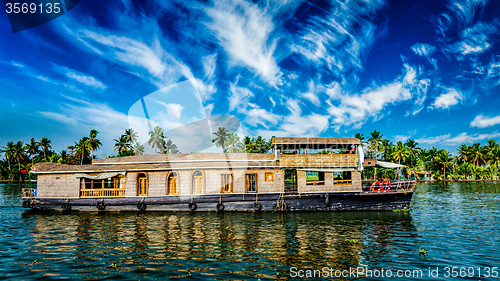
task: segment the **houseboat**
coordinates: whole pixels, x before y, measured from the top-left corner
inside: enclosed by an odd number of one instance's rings
[[[22,207],[43,210],[78,211],[212,211],[216,212],[237,211],[250,211],[255,212],[268,211],[339,211],[356,210],[360,211],[406,209],[410,207],[415,182],[407,180],[362,182],[361,173],[365,165],[373,165],[377,162],[365,159],[360,141],[356,138],[340,137],[310,138],[288,137],[275,137],[272,142],[274,153],[259,154],[249,153],[206,153],[143,155],[94,160],[91,165],[71,165],[52,163],[37,163],[32,172],[37,175],[37,191],[24,191]]]

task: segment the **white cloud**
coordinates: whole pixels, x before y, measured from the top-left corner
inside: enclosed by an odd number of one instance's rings
[[[206,9],[206,13],[213,20],[206,24],[215,34],[219,42],[230,57],[232,64],[245,66],[254,71],[265,81],[274,86],[280,83],[281,72],[276,62],[273,54],[276,47],[277,40],[269,37],[274,28],[272,16],[255,4],[246,2],[239,0],[234,1],[215,1],[214,6]]]
[[[432,55],[436,50],[436,47],[433,46],[425,43],[415,43],[411,48],[413,52],[419,56],[424,57],[428,57]]]
[[[399,142],[400,141],[404,143],[405,142],[412,136],[410,135],[395,135],[394,138],[395,142]]]
[[[276,130],[257,130],[258,135],[261,135],[266,138],[270,138],[272,136],[317,136],[329,128],[329,116],[317,114],[303,115],[299,105],[299,101],[291,99],[286,102],[291,113],[287,116],[283,117],[283,120],[279,124],[279,128]]]
[[[500,114],[499,116],[491,117],[484,117],[483,115],[479,115],[470,123],[471,127],[475,127],[482,128],[490,127],[495,125],[500,124]]]
[[[298,39],[291,44],[290,51],[301,54],[308,62],[316,65],[317,67],[325,65],[334,74],[338,76],[355,76],[355,72],[362,69],[362,57],[381,34],[384,34],[384,30],[378,30],[375,24],[371,22],[372,18],[376,11],[386,4],[382,1],[368,1],[362,3],[358,1],[349,1],[345,3],[334,2],[327,18],[314,17],[310,19],[308,24]]]
[[[96,89],[105,89],[107,86],[97,79],[92,76],[84,74],[75,70],[70,69],[66,67],[54,64],[54,70],[70,78],[75,80],[80,83],[84,84],[84,85],[92,87]]]
[[[217,53],[214,53],[214,54],[203,57],[202,59],[205,75],[205,77],[209,79],[213,78],[214,72],[215,72],[217,56]]]
[[[447,109],[457,104],[464,99],[464,97],[461,92],[454,88],[441,86],[442,90],[442,94],[441,94],[436,98],[431,107],[437,109]]]
[[[416,140],[418,143],[425,144],[437,144],[455,146],[461,144],[468,144],[481,141],[483,140],[496,138],[500,137],[500,133],[496,132],[485,134],[473,134],[469,135],[468,133],[464,132],[454,137],[449,134],[439,136],[423,138],[420,138]]]
[[[426,84],[425,80],[418,80],[415,68],[405,64],[403,74],[397,77],[393,82],[377,87],[365,89],[361,94],[353,94],[343,93],[336,83],[331,84],[326,92],[332,99],[326,102],[331,106],[328,109],[329,114],[333,117],[333,123],[336,130],[343,126],[348,126],[358,128],[370,117],[375,116],[381,117],[384,113],[384,109],[386,105],[410,100],[415,96],[422,100],[425,100],[426,88],[421,85]]]
[[[484,22],[478,22],[473,26],[467,28],[461,32],[461,41],[452,44],[447,48],[450,52],[457,53],[458,59],[461,60],[465,57],[463,56],[478,54],[482,53],[492,47],[493,43],[490,37],[491,35],[495,35],[499,32],[500,23],[498,19],[496,19],[493,21],[488,23]]]

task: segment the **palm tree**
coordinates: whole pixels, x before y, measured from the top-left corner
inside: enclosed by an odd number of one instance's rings
[[[137,142],[134,142],[132,149],[134,154],[137,155],[143,155],[144,153],[144,146]]]
[[[384,160],[389,160],[390,157],[389,157],[393,152],[393,146],[394,146],[390,140],[386,139],[383,139],[382,138],[380,148],[382,152],[383,150],[383,156],[382,156]]]
[[[21,166],[20,165],[22,160],[24,160],[26,156],[26,154],[23,142],[21,141],[19,141],[15,144],[12,155],[13,160],[16,160],[18,163],[19,172],[21,170]],[[21,179],[21,172],[20,175],[20,181]]]
[[[168,139],[164,142],[163,146],[165,153],[166,154],[170,153],[175,150],[177,149],[177,147],[173,142],[172,140]]]
[[[400,141],[397,142],[397,143],[391,156],[394,161],[398,161],[399,164],[401,164],[401,160],[406,161],[406,160],[410,155],[410,153],[407,147]]]
[[[75,142],[75,151],[76,155],[78,155],[80,159],[80,164],[83,165],[83,162],[84,158],[88,157],[90,153],[90,147],[88,144],[89,137],[82,137],[84,138],[80,139],[78,143]]]
[[[26,144],[25,149],[28,154],[30,154],[31,162],[32,160],[32,166],[34,163],[34,155],[38,153],[39,143],[36,142],[34,138],[32,138],[29,143]]]
[[[469,157],[471,150],[470,146],[464,145],[466,144],[461,144],[457,152],[458,152],[458,154],[457,159],[461,159],[465,162],[468,162]]]
[[[238,153],[243,152],[245,147],[243,143],[240,141],[240,137],[236,134],[230,134],[227,139],[228,144],[228,148],[227,149],[229,153]]]
[[[479,142],[475,142],[470,148],[471,158],[472,162],[476,164],[478,167],[480,164],[481,163],[485,163],[485,157],[487,153],[487,149],[485,146],[481,146]]]
[[[415,157],[416,157],[420,156],[422,149],[418,147],[418,143],[416,141],[412,139],[408,139],[405,145],[408,149],[411,155]]]
[[[381,144],[383,135],[378,131],[374,130],[368,138],[368,149],[372,151],[372,153],[375,153],[375,157],[377,157],[377,154],[380,152],[381,148]]]
[[[157,147],[163,154],[163,150],[164,140],[165,136],[163,134],[163,130],[161,127],[157,126],[155,126],[152,131],[149,132],[150,139],[148,140],[148,144],[155,148],[155,155],[157,152]]]
[[[102,145],[101,143],[96,137],[99,132],[97,130],[93,129],[92,129],[89,134],[89,137],[87,141],[87,145],[91,152],[91,160],[93,160],[93,151],[97,150]]]
[[[355,136],[354,137],[359,139],[362,144],[364,143],[365,137],[364,138],[363,134],[359,133],[355,133]]]
[[[62,164],[66,163],[68,156],[66,150],[62,150],[59,154],[59,158],[57,162],[58,163],[62,163]]]
[[[443,167],[443,171],[444,179],[446,179],[446,168],[452,165],[453,165],[453,159],[448,151],[443,149],[444,150],[440,150],[436,158],[438,164],[442,166]]]
[[[125,130],[125,134],[126,138],[129,143],[133,143],[138,141],[138,133],[133,130],[133,128],[130,128]]]
[[[44,159],[46,159],[46,155],[51,147],[51,141],[44,137],[40,140],[39,144],[44,154]]]
[[[500,166],[500,147],[497,146],[495,147],[489,151],[487,155],[489,160],[488,159],[488,164],[496,167]]]
[[[121,156],[128,152],[130,148],[130,144],[128,143],[126,135],[120,135],[122,136],[118,139],[114,139],[115,143],[114,146],[114,150],[118,150],[119,156]]]
[[[10,161],[11,160],[15,145],[13,142],[8,142],[6,146],[2,148],[2,152],[5,153],[5,157],[7,161],[9,169],[11,164]]]
[[[228,141],[229,134],[228,133],[227,129],[226,129],[223,127],[219,127],[217,132],[213,133],[216,137],[212,140],[212,143],[216,142],[216,147],[221,147],[223,150],[223,152],[226,152],[226,144]]]

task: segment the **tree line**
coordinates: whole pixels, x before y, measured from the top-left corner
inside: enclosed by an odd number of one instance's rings
[[[495,179],[500,176],[499,170],[500,160],[500,147],[498,142],[493,139],[488,140],[483,146],[478,142],[468,145],[464,144],[460,145],[455,154],[445,149],[437,149],[435,146],[430,149],[420,148],[415,140],[409,139],[404,143],[400,141],[394,143],[389,140],[384,138],[380,131],[375,130],[366,137],[358,133],[354,136],[359,139],[367,152],[367,157],[406,165],[410,175],[417,176],[422,176],[425,172],[429,173],[436,179],[460,180]],[[394,171],[387,169],[380,169],[378,176],[375,168],[367,167],[364,173],[366,178],[376,178],[377,176],[388,177],[394,177]]]
[[[500,147],[498,142],[492,139],[482,145],[478,142],[468,145],[464,144],[460,145],[455,154],[443,149],[432,148],[428,149],[421,148],[415,140],[409,139],[404,143],[400,141],[394,143],[384,138],[380,131],[375,130],[366,137],[359,133],[355,135],[361,142],[366,152],[366,157],[406,165],[410,175],[416,176],[425,172],[430,173],[437,179],[465,180],[484,179],[492,179],[500,177],[499,171],[500,159]],[[19,142],[9,142],[1,148],[0,153],[4,153],[4,159],[0,160],[0,173],[1,179],[21,179],[22,170],[30,171],[35,163],[42,162],[50,162],[77,165],[90,164],[96,157],[94,152],[103,145],[97,137],[99,132],[95,130],[90,130],[89,135],[82,138],[58,153],[52,150],[51,141],[44,137],[37,141],[33,138],[27,143]],[[267,140],[261,136],[253,137],[246,136],[242,140],[236,133],[230,133],[224,127],[220,127],[213,134],[212,142],[225,153],[270,153],[273,148],[272,143],[273,137]],[[125,130],[124,134],[114,140],[114,149],[118,154],[107,157],[120,157],[144,154],[145,148],[138,140],[138,133],[131,128]],[[156,153],[167,154],[180,154],[176,144],[165,136],[164,131],[161,127],[157,126],[148,132],[149,138],[147,142]],[[364,173],[364,178],[389,177],[394,177],[394,171],[389,169],[378,169],[366,166]],[[27,176],[34,178],[33,174]]]

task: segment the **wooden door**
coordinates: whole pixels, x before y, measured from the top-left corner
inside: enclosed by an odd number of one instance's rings
[[[202,194],[204,193],[203,178],[203,174],[202,176],[201,172],[195,172],[195,173],[193,176],[193,194]]]
[[[147,180],[146,176],[140,176],[138,182],[138,196],[147,196]]]

